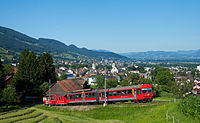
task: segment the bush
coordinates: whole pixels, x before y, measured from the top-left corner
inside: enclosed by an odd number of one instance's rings
[[[194,117],[196,119],[200,119],[200,96],[190,96],[182,100],[179,104],[179,108],[185,115]]]
[[[160,97],[173,97],[173,93],[170,93],[163,91],[160,93]]]

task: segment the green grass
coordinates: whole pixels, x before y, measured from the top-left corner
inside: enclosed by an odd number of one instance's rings
[[[97,123],[119,123],[123,122],[128,123],[135,123],[133,122],[142,123],[171,123],[172,121],[172,116],[176,117],[175,118],[175,122],[176,122],[185,123],[198,123],[199,121],[192,118],[193,117],[188,117],[183,114],[178,110],[177,105],[179,102],[172,103],[164,102],[155,102],[157,101],[150,103],[142,103],[138,104],[132,103],[125,103],[109,104],[109,105],[105,107],[99,106],[101,105],[95,106],[93,107],[97,107],[88,111],[80,111],[76,110],[72,111],[65,108],[54,107],[50,107],[42,105],[25,109],[21,109],[16,111],[10,112],[6,114],[0,115],[0,123],[2,122],[4,123],[18,121],[18,123],[32,123],[36,122],[45,123],[58,123],[62,122],[71,123]],[[166,115],[167,111],[169,116],[168,121],[166,119]],[[27,113],[31,111],[34,110],[33,112],[29,113]],[[26,115],[21,115],[24,114]]]
[[[95,119],[104,120],[119,120],[123,121],[127,123],[137,122],[138,123],[160,123],[167,122],[166,119],[166,113],[168,110],[168,115],[170,116],[168,122],[172,122],[172,116],[174,116],[176,120],[178,120],[183,123],[197,123],[198,121],[191,118],[189,118],[182,114],[177,108],[177,103],[168,103],[164,104],[148,106],[144,106],[140,105],[139,107],[137,106],[129,106],[127,105],[123,107],[111,107],[109,106],[105,108],[101,108],[92,110],[88,112],[80,112],[84,115]]]
[[[154,101],[174,101],[174,98],[172,97],[157,97],[152,100]]]

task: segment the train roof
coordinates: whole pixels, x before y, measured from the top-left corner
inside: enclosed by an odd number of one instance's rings
[[[151,88],[151,85],[147,84],[142,84],[140,85],[135,85],[129,86],[119,87],[106,89],[106,91],[123,90],[126,89],[138,88],[142,87],[140,88]],[[89,92],[92,93],[90,92],[95,93],[96,91],[100,92],[98,91],[102,92],[100,91],[105,91],[105,89],[92,89],[94,90],[90,89],[80,89],[82,90],[77,90],[69,92],[68,93],[55,95],[55,97],[65,96],[67,94],[73,94],[85,92]]]
[[[142,87],[143,88],[147,87],[148,88],[152,86],[148,84],[142,84],[140,85],[135,85],[129,86],[119,87],[106,89],[106,91],[120,90],[128,89],[137,88],[138,88]],[[78,90],[67,93],[68,94],[78,93],[87,92],[103,91],[105,91],[105,89],[93,89],[95,90],[89,89],[81,89],[83,90]]]
[[[106,92],[107,91],[120,90],[126,89],[137,88],[141,87],[141,85],[133,85],[131,86],[118,87],[114,88],[106,89]],[[97,91],[105,91],[105,90],[105,89],[100,89]]]

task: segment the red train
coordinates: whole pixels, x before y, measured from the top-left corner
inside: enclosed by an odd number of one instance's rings
[[[147,84],[142,84],[144,85],[135,85],[131,86],[114,88],[106,89],[106,101],[109,102],[126,101],[143,102],[151,102],[153,98],[153,93],[151,85]],[[95,90],[84,90],[73,92],[67,93],[64,95],[54,95],[52,96],[50,102],[48,98],[48,96],[43,97],[43,100],[44,104],[57,105],[75,104],[96,103],[103,103],[105,100],[105,89],[97,89]]]

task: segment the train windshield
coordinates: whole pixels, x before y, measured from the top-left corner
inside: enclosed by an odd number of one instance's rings
[[[152,88],[145,88],[141,90],[143,91],[141,92],[146,93],[152,93]]]
[[[148,88],[148,93],[152,93],[152,88]]]

